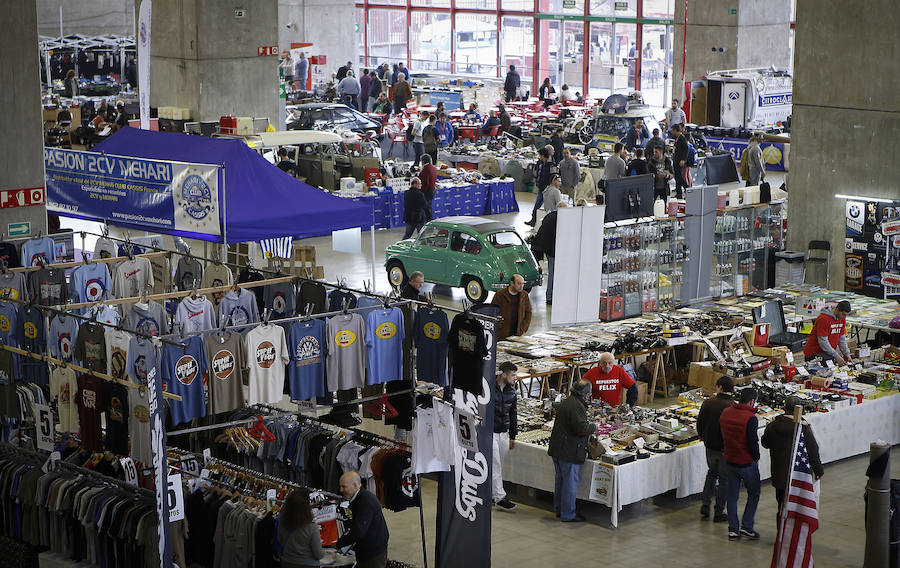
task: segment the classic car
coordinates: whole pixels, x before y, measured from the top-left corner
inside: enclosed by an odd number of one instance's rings
[[[410,273],[417,271],[422,272],[427,282],[455,287],[463,287],[467,298],[476,303],[484,302],[491,290],[497,291],[507,285],[512,274],[520,274],[525,280],[526,291],[542,283],[542,272],[528,246],[512,227],[496,220],[470,216],[454,216],[429,221],[416,238],[401,240],[386,249],[386,267],[389,280],[393,286],[399,287],[405,283]]]

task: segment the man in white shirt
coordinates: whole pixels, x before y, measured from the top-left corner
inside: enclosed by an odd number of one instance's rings
[[[670,109],[665,112],[666,126],[670,136],[674,137],[671,132],[672,128],[675,124],[686,124],[686,116],[684,112],[680,107],[680,101],[676,98],[674,98]]]

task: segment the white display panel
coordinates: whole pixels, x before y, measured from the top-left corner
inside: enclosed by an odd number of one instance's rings
[[[555,254],[553,303],[551,313],[551,325],[566,325],[576,323],[590,323],[599,321],[600,285],[602,271],[603,241],[605,206],[562,208],[557,211],[557,230]]]

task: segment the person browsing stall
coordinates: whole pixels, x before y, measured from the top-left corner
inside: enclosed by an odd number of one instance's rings
[[[401,298],[408,300],[421,300],[421,289],[424,283],[424,274],[419,271],[415,271],[410,275],[407,283],[402,286],[400,293]]]
[[[632,151],[636,148],[643,148],[650,139],[650,134],[646,127],[642,118],[635,119],[633,128],[629,130],[623,141],[625,147],[628,151]]]
[[[510,336],[520,336],[525,334],[530,326],[532,315],[532,308],[528,294],[524,289],[524,278],[518,274],[514,274],[510,280],[509,285],[495,293],[493,301],[499,308],[501,319],[497,329],[497,339],[502,340]]]
[[[379,501],[373,494],[361,487],[361,478],[357,472],[351,470],[340,477],[340,491],[344,498],[348,500],[351,517],[348,531],[336,541],[335,547],[339,549],[352,546],[356,552],[356,568],[386,568],[389,533]]]
[[[703,402],[697,418],[697,431],[705,447],[706,460],[708,469],[703,490],[701,496],[701,519],[709,519],[713,495],[715,495],[715,504],[713,522],[718,523],[728,521],[725,512],[727,496],[727,484],[728,474],[725,463],[723,450],[724,446],[720,422],[722,412],[733,405],[734,380],[727,376],[721,376],[715,383],[716,396]]]
[[[432,157],[428,154],[424,154],[421,160],[422,168],[418,176],[422,185],[422,191],[425,197],[427,205],[427,211],[426,218],[430,221],[433,217],[433,212],[432,208],[437,178],[437,170],[432,161]]]
[[[846,318],[852,309],[849,302],[845,300],[838,303],[834,308],[822,312],[817,317],[804,349],[804,354],[807,361],[815,357],[825,360],[831,360],[841,366],[848,364],[852,361],[851,353],[848,347],[845,334],[846,330]]]
[[[761,492],[761,484],[758,463],[760,456],[758,436],[758,420],[756,416],[756,403],[758,395],[755,389],[747,387],[740,391],[737,403],[725,409],[720,416],[720,424],[723,441],[723,451],[728,473],[726,506],[728,521],[728,540],[736,540],[743,537],[752,540],[759,540],[760,534],[754,530],[755,516]],[[738,503],[742,484],[746,489],[748,497],[742,516],[738,516]]]
[[[592,386],[589,381],[582,379],[573,384],[569,397],[558,404],[548,447],[548,454],[553,459],[555,471],[554,508],[556,515],[563,522],[583,522],[586,518],[576,513],[576,499],[581,467],[587,456],[588,438],[594,430],[594,425],[587,417],[587,407],[591,399]]]
[[[500,126],[501,124],[500,120],[495,111],[490,111],[487,119],[481,127],[480,132],[482,134],[490,134],[492,128],[496,126]]]
[[[278,541],[284,545],[281,554],[281,568],[315,568],[320,566],[320,561],[325,555],[322,546],[319,525],[314,522],[308,491],[304,489],[298,489],[289,495],[285,502],[280,518],[278,529]]]
[[[452,125],[447,119],[446,113],[442,112],[438,114],[438,119],[435,127],[439,137],[439,147],[443,148],[448,146],[454,141],[454,130]]]
[[[427,202],[421,188],[421,180],[417,177],[413,177],[410,184],[410,189],[404,192],[404,221],[406,225],[406,229],[403,239],[409,239],[415,231],[420,231],[424,225],[427,219]]]
[[[295,177],[297,170],[297,166],[295,162],[288,157],[288,152],[286,148],[280,148],[278,151],[279,162],[275,165],[283,171]]]
[[[614,408],[621,404],[621,389],[626,388],[626,402],[629,406],[633,406],[637,403],[638,391],[635,381],[622,367],[616,364],[614,355],[608,352],[601,354],[599,364],[591,369],[584,375],[584,379],[592,384],[593,392],[593,398],[602,400]]]
[[[464,115],[464,120],[469,123],[481,123],[481,115],[477,111],[477,103],[471,103],[468,110]]]
[[[517,366],[511,362],[505,361],[498,366],[500,372],[496,378],[494,395],[495,405],[494,411],[493,444],[492,493],[493,504],[505,510],[512,510],[517,506],[508,499],[503,486],[502,467],[503,461],[508,452],[514,449],[517,427],[517,400],[516,381]]]

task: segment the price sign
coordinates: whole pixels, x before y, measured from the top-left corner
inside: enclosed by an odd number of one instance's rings
[[[212,458],[210,448],[205,448],[202,453],[204,461],[204,465],[208,465]]]
[[[184,519],[185,515],[184,510],[184,503],[183,490],[181,478],[181,474],[176,473],[168,476],[167,485],[167,495],[169,510],[169,522],[172,522]]]
[[[826,361],[826,365],[829,369],[833,369],[835,366],[834,362],[832,360],[828,360]]]
[[[461,410],[457,408],[454,411],[454,417],[457,428],[458,439],[461,447],[467,450],[474,452],[478,452],[477,443],[477,431],[474,416],[470,413]]]
[[[128,457],[120,458],[120,463],[123,469],[125,481],[130,484],[136,486],[138,485],[138,472],[132,458]]]
[[[798,373],[802,376],[808,376],[809,374],[808,370],[804,367],[797,367],[797,369]]]
[[[36,427],[36,444],[38,449],[50,451],[54,450],[55,434],[55,424],[53,415],[49,406],[40,404],[34,404],[34,415]]]
[[[863,358],[868,357],[872,354],[869,348],[860,348],[859,351],[859,357]]]
[[[199,476],[202,469],[197,459],[191,458],[181,463],[181,468],[189,473],[195,476]]]
[[[277,494],[275,489],[268,489],[266,493],[266,501],[267,511],[271,511],[276,502],[277,498]]]
[[[785,359],[788,363],[792,365],[794,362],[794,357],[792,352],[788,351],[785,355]]]

